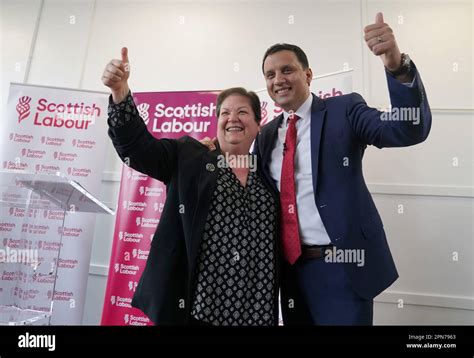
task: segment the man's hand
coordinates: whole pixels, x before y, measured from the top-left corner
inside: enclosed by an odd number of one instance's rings
[[[122,102],[126,97],[129,91],[128,80],[130,73],[129,61],[128,56],[128,49],[124,46],[121,51],[121,60],[113,59],[107,64],[102,76],[102,81],[105,85],[111,89],[112,95],[113,100],[115,104]]]
[[[206,137],[200,141],[200,143],[206,146],[209,150],[210,151],[212,151],[216,150],[217,138],[214,138],[212,139],[208,137]]]
[[[365,35],[364,37],[367,44],[370,49],[375,55],[380,56],[385,67],[390,71],[395,71],[401,66],[401,53],[396,42],[392,29],[384,22],[382,13],[376,13],[375,24],[368,25],[364,29]]]

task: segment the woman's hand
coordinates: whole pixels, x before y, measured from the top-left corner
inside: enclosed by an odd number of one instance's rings
[[[112,59],[106,66],[103,73],[102,77],[102,81],[105,85],[111,89],[112,95],[113,100],[115,104],[122,102],[126,97],[129,91],[128,80],[130,73],[130,68],[128,56],[128,49],[124,46],[121,51],[121,60],[117,59]]]

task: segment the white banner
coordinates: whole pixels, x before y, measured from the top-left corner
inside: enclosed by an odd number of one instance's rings
[[[78,182],[95,196],[99,197],[107,140],[107,117],[108,95],[102,92],[98,92],[11,83],[5,116],[0,127],[0,171],[17,170],[30,173],[55,174],[59,172],[69,178]],[[95,221],[95,215],[84,213],[69,213],[64,217],[60,211],[46,210],[34,212],[35,224],[23,229],[28,231],[26,238],[21,241],[21,232],[25,214],[11,209],[0,217],[0,232],[0,245],[9,248],[27,245],[32,249],[37,249],[42,260],[41,253],[60,252],[56,284],[35,278],[26,286],[28,290],[16,287],[14,293],[25,308],[36,310],[49,311],[49,307],[40,306],[44,301],[38,295],[42,295],[43,284],[54,288],[54,306],[51,324],[60,325],[69,324],[76,325],[82,323],[90,258]],[[5,264],[0,263],[0,293],[6,296],[5,287],[11,287],[12,276],[22,278],[22,273],[5,270]],[[57,238],[64,220],[63,236],[61,248],[52,238]],[[12,195],[4,190],[0,192],[2,200]],[[53,296],[50,288],[47,295]],[[39,224],[37,216],[42,219]],[[30,279],[23,277],[25,282]]]

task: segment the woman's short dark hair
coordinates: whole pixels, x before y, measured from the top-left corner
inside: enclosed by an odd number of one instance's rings
[[[254,113],[255,117],[255,121],[259,124],[261,120],[261,109],[260,100],[256,93],[252,91],[248,91],[242,87],[234,87],[223,90],[218,96],[217,99],[217,117],[219,117],[222,104],[224,100],[228,97],[232,95],[239,95],[248,98],[250,101],[251,107]]]
[[[279,43],[274,45],[267,49],[264,55],[262,63],[262,71],[264,74],[264,63],[267,57],[275,53],[286,50],[294,53],[305,71],[309,67],[309,63],[306,55],[304,51],[299,47],[295,45],[284,43]]]

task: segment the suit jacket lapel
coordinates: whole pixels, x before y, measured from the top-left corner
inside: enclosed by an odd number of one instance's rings
[[[278,139],[278,130],[283,120],[283,114],[281,114],[268,124],[268,129],[265,133],[265,137],[262,140],[260,144],[260,152],[262,156],[263,166],[263,172],[267,180],[278,193],[278,190],[271,176],[269,166],[272,159],[272,152]]]
[[[316,195],[318,182],[319,166],[320,146],[324,122],[326,115],[326,109],[324,101],[313,94],[313,100],[311,112],[311,131],[310,135],[311,139],[311,156],[312,168],[313,190]]]
[[[268,129],[266,133],[265,144],[263,147],[265,151],[262,156],[266,163],[268,163],[271,158],[271,154],[276,142],[277,142],[278,138],[278,129],[280,126],[283,120],[283,114],[281,114],[268,124]]]

